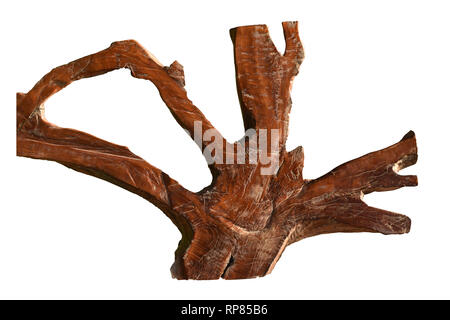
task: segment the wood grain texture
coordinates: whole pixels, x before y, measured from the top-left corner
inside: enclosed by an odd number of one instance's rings
[[[284,54],[279,53],[271,40],[266,25],[257,25],[234,28],[230,32],[234,47],[236,82],[245,128],[253,130],[254,137],[261,137],[262,130],[277,130],[278,136],[270,135],[271,141],[275,137],[276,151],[272,153],[278,164],[273,174],[262,174],[262,169],[268,166],[259,159],[255,162],[249,161],[252,148],[249,137],[230,144],[213,126],[188,98],[186,94],[183,67],[176,61],[168,67],[164,66],[134,40],[116,42],[106,49],[56,68],[43,77],[28,93],[17,93],[17,156],[55,161],[80,172],[106,180],[143,197],[161,209],[179,229],[182,235],[171,270],[174,278],[181,279],[239,279],[263,276],[271,272],[287,245],[307,237],[332,232],[376,232],[384,234],[401,234],[410,231],[410,219],[404,215],[370,207],[362,201],[363,195],[376,191],[386,191],[417,184],[417,176],[400,176],[398,171],[417,162],[417,147],[414,133],[410,131],[398,143],[348,162],[313,180],[305,180],[302,175],[304,155],[302,146],[287,153],[285,146],[288,134],[289,114],[291,107],[290,89],[304,57],[302,45],[299,38],[297,22],[283,22],[286,45]],[[195,122],[201,123],[201,135],[212,129],[233,163],[211,163],[209,167],[213,176],[213,184],[196,193],[187,190],[168,175],[131,152],[128,148],[111,143],[77,130],[58,127],[45,119],[43,104],[48,98],[74,81],[103,74],[121,68],[129,68],[131,76],[152,81],[177,122],[195,138]],[[244,148],[244,163],[237,162],[239,146]],[[198,145],[203,152],[209,146],[203,139]],[[255,152],[262,152],[259,143]]]

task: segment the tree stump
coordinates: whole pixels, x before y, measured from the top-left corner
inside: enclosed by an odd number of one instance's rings
[[[166,68],[134,40],[114,42],[109,48],[55,68],[46,75],[27,93],[17,93],[17,156],[55,161],[77,171],[103,179],[141,196],[162,210],[178,228],[182,235],[171,271],[174,278],[181,279],[237,279],[263,276],[271,272],[287,245],[310,236],[335,232],[376,232],[386,234],[401,234],[410,231],[410,219],[403,215],[367,206],[362,200],[364,194],[417,185],[417,177],[397,175],[399,170],[417,162],[417,147],[414,133],[410,131],[396,144],[345,163],[317,179],[305,180],[302,175],[304,156],[302,146],[288,152],[285,147],[291,106],[290,92],[293,79],[297,74],[304,55],[298,33],[297,22],[283,22],[286,47],[284,54],[279,53],[271,40],[266,25],[258,25],[238,27],[230,31],[234,47],[237,89],[246,131],[245,138],[230,144],[212,125],[188,98],[184,86],[183,67],[176,61]],[[149,80],[153,83],[176,120],[194,139],[207,159],[213,178],[211,185],[196,193],[187,190],[165,173],[151,165],[125,147],[114,144],[77,130],[58,127],[45,119],[43,104],[48,98],[74,81],[103,74],[121,68],[129,68],[133,77]]]

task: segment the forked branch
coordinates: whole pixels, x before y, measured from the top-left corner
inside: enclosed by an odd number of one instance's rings
[[[387,148],[368,154],[339,166],[320,178],[306,182],[300,191],[279,205],[280,219],[286,219],[295,231],[291,236],[290,243],[294,242],[313,235],[334,232],[377,232],[385,234],[398,234],[410,232],[410,219],[403,215],[367,206],[362,200],[363,195],[376,191],[387,191],[396,189],[406,186],[417,186],[417,176],[413,175],[402,176],[396,172],[417,162],[417,148],[415,135],[411,130],[397,143]]]
[[[121,68],[129,68],[133,77],[152,81],[159,91],[163,100],[180,125],[194,137],[194,122],[200,122],[203,130],[214,129],[212,125],[187,97],[184,86],[184,77],[182,66],[176,61],[169,67],[164,67],[149,53],[134,40],[116,42],[106,49],[54,69],[46,75],[26,94],[17,93],[17,155],[26,157],[56,161],[75,170],[98,177],[125,188],[147,199],[162,209],[174,221],[173,199],[197,197],[182,187],[165,173],[149,164],[123,146],[120,146],[73,129],[61,128],[45,120],[43,104],[49,97],[76,80],[96,76]]]
[[[230,32],[233,41],[236,70],[236,77],[237,89],[245,126],[246,129],[279,129],[280,150],[284,148],[287,137],[289,116],[291,105],[290,93],[292,80],[298,72],[299,67],[304,57],[303,47],[299,39],[297,22],[284,22],[283,27],[286,44],[284,56],[279,53],[271,39],[266,25],[249,26],[234,28]]]

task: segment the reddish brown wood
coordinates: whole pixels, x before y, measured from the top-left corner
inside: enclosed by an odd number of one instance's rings
[[[287,245],[307,237],[331,232],[377,232],[385,234],[401,234],[409,231],[410,219],[403,215],[367,206],[362,200],[363,195],[375,191],[386,191],[417,184],[417,176],[400,176],[396,172],[417,162],[417,150],[414,132],[410,131],[396,144],[345,163],[322,177],[312,180],[303,180],[303,148],[299,147],[288,153],[285,147],[291,103],[290,94],[291,84],[304,57],[296,22],[284,22],[283,26],[286,45],[284,54],[279,53],[272,42],[265,25],[239,27],[231,30],[234,49],[237,88],[246,129],[255,129],[256,136],[260,136],[263,129],[278,129],[280,134],[275,142],[278,149],[274,155],[279,161],[279,168],[271,175],[262,174],[261,169],[267,166],[260,161],[249,163],[250,142],[246,139],[246,164],[227,164],[213,163],[209,166],[214,179],[211,185],[196,193],[188,191],[162,171],[154,167],[126,148],[73,129],[61,128],[45,120],[43,104],[49,97],[76,80],[99,75],[121,68],[129,68],[133,77],[149,80],[157,87],[162,98],[178,123],[194,137],[196,120],[202,124],[202,133],[215,129],[200,111],[189,100],[184,89],[184,75],[182,66],[176,61],[169,67],[164,67],[134,40],[116,42],[106,49],[54,69],[46,75],[27,93],[17,93],[17,156],[56,161],[75,170],[106,180],[145,198],[162,210],[183,233],[171,271],[176,279],[233,279],[263,276],[270,273]],[[239,142],[230,145],[218,132],[214,131],[233,160],[237,159]],[[201,141],[200,146],[203,151],[209,143]]]

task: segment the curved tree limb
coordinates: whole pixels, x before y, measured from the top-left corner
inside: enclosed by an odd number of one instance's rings
[[[176,197],[193,198],[198,196],[185,189],[166,174],[131,152],[127,147],[117,145],[77,130],[58,127],[45,120],[43,104],[48,98],[74,81],[103,74],[121,68],[129,68],[133,77],[151,80],[158,89],[162,98],[180,125],[194,135],[194,121],[201,121],[203,130],[213,129],[212,125],[187,97],[184,85],[183,67],[176,61],[169,67],[164,67],[134,40],[114,43],[107,49],[56,68],[43,77],[28,93],[17,93],[17,155],[26,157],[56,161],[75,170],[107,180],[145,198],[163,210],[179,228],[186,228],[186,223],[174,207],[176,203],[171,199]]]
[[[113,42],[110,47],[106,49],[79,59],[54,69],[46,75],[25,95],[18,100],[17,113],[17,127],[19,131],[26,120],[41,108],[43,104],[48,98],[74,81],[85,78],[96,76],[122,68],[130,69],[132,77],[149,80],[155,85],[164,101],[178,123],[194,137],[194,125],[196,121],[202,123],[202,135],[206,130],[215,129],[198,108],[194,106],[187,96],[184,86],[184,74],[182,66],[176,61],[169,67],[165,67],[158,61],[137,42],[133,40]]]

